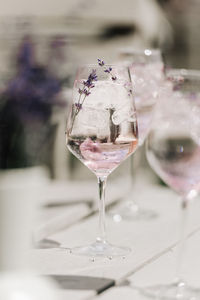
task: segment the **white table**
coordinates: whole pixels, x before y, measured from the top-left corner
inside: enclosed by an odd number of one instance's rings
[[[74,256],[66,250],[61,248],[38,249],[31,251],[31,259],[33,264],[40,274],[50,275],[75,276],[70,279],[77,279],[77,286],[70,289],[58,289],[58,299],[71,299],[75,300],[94,299],[96,300],[123,299],[145,299],[133,286],[141,287],[159,283],[171,282],[169,281],[175,277],[176,253],[176,245],[179,238],[180,210],[180,202],[176,194],[168,188],[156,185],[137,183],[135,185],[135,192],[133,197],[137,197],[141,205],[148,207],[157,211],[158,217],[152,220],[128,221],[123,220],[116,224],[109,215],[106,219],[107,225],[108,240],[114,244],[130,246],[133,252],[124,259],[98,259],[93,262],[85,257]],[[49,239],[67,247],[71,247],[86,244],[94,241],[97,230],[98,216],[95,212],[96,208],[91,208],[85,203],[68,206],[63,206],[59,208],[62,212],[62,221],[66,213],[67,222],[62,224],[62,228],[56,227],[55,217],[53,220],[56,232],[54,232],[50,217],[49,224],[46,229],[46,238],[44,230],[42,237]],[[184,263],[184,273],[186,280],[195,286],[200,286],[200,261],[199,257],[200,247],[200,202],[198,198],[190,204],[190,215],[187,234],[190,236]],[[111,279],[111,286],[105,291],[97,295],[93,283],[88,283],[89,288],[85,290],[81,283],[85,276]],[[66,190],[71,189],[66,184]],[[41,233],[41,223],[40,225],[40,235]],[[116,185],[116,191],[119,185]],[[50,229],[48,233],[48,226]]]

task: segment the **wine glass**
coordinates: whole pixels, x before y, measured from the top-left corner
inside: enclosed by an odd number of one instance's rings
[[[77,72],[73,90],[73,102],[71,111],[66,130],[66,143],[69,150],[86,166],[97,176],[99,188],[99,233],[95,242],[90,245],[82,246],[71,249],[71,253],[96,257],[107,257],[124,256],[130,251],[130,248],[114,246],[107,242],[105,226],[105,195],[106,181],[109,174],[116,168],[130,155],[136,150],[138,142],[138,136],[136,114],[132,92],[130,75],[128,68],[123,66],[111,65],[105,65],[104,61],[99,59],[97,65],[85,65],[80,67]]]
[[[195,300],[200,299],[200,290],[199,290],[188,285],[181,275],[181,263],[185,238],[187,237],[185,232],[187,208],[190,200],[196,196],[200,188],[200,71],[187,70],[171,70],[166,75],[171,84],[163,91],[160,102],[157,107],[153,123],[146,142],[146,150],[147,158],[151,166],[162,179],[166,183],[181,196],[182,220],[181,236],[176,278],[173,283],[166,285],[159,285],[146,288],[142,291],[148,296],[154,297],[157,299],[174,299]]]
[[[156,103],[159,97],[159,89],[164,76],[163,69],[163,63],[161,53],[159,49],[147,49],[141,50],[125,49],[120,52],[120,60],[122,60],[124,64],[129,66],[130,70],[131,78],[133,85],[133,90],[137,114],[138,127],[139,137],[139,146],[142,146],[150,128],[153,116],[153,111]],[[131,184],[131,189],[128,195],[123,203],[117,210],[112,213],[114,220],[119,218],[132,220],[141,219],[150,219],[155,218],[157,214],[152,210],[144,208],[139,206],[135,199],[133,199],[133,184]],[[130,173],[131,181],[133,181],[134,175],[134,168],[133,155],[130,160]]]

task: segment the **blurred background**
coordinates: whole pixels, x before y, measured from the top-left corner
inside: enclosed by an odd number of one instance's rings
[[[108,63],[117,61],[121,49],[128,47],[132,49],[155,48],[160,48],[166,65],[170,67],[200,69],[200,63],[199,57],[200,41],[199,31],[200,25],[200,0],[126,0],[122,1],[110,0],[61,0],[53,1],[45,0],[41,2],[20,0],[14,3],[10,0],[0,3],[0,113],[0,168],[4,170],[42,165],[47,167],[51,178],[64,180],[77,178],[81,179],[85,173],[89,177],[93,176],[83,165],[66,150],[64,133],[66,120],[71,98],[71,90],[77,65],[82,62],[96,62],[96,58],[102,58]],[[147,168],[145,161],[142,167]],[[120,166],[118,173],[124,168]]]

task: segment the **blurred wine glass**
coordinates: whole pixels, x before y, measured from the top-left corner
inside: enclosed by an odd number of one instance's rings
[[[148,161],[153,169],[162,179],[168,185],[180,195],[182,199],[181,203],[182,213],[181,234],[179,254],[177,268],[177,275],[174,282],[170,284],[164,285],[159,284],[151,287],[145,288],[143,292],[148,296],[158,299],[182,299],[186,300],[193,299],[195,300],[200,299],[200,290],[192,287],[182,278],[181,269],[181,263],[184,246],[184,241],[186,237],[185,229],[186,225],[187,210],[190,200],[196,196],[200,189],[200,96],[200,71],[187,70],[171,70],[166,73],[168,81],[167,88],[163,90],[162,98],[157,106],[155,115],[151,129],[149,133],[146,145],[146,152]]]
[[[153,116],[154,107],[159,97],[159,92],[160,86],[163,80],[163,63],[161,53],[159,49],[147,49],[141,50],[125,49],[120,51],[120,61],[129,66],[130,70],[131,78],[133,85],[133,91],[137,114],[139,138],[139,146],[142,146],[149,131]],[[133,180],[135,176],[133,156],[131,157],[130,162],[131,189],[125,199],[123,199],[123,204],[114,211],[112,212],[114,220],[119,218],[131,220],[146,219],[151,219],[158,215],[154,211],[138,206],[137,199],[133,199],[134,186],[133,185]]]

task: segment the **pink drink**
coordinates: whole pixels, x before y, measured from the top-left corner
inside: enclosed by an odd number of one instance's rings
[[[177,192],[182,195],[187,196],[191,190],[198,191],[200,188],[200,145],[193,140],[191,136],[187,135],[175,135],[171,136],[167,135],[158,136],[155,132],[151,132],[148,139],[147,148],[147,157],[149,162],[152,167],[163,180],[171,187]]]
[[[117,166],[131,154],[134,152],[137,146],[137,139],[133,138],[129,139],[124,137],[125,138],[116,139],[115,142],[109,142],[106,138],[101,140],[94,137],[78,137],[74,138],[68,138],[67,145],[70,151],[81,161],[93,172],[98,176],[106,176],[112,172]]]
[[[106,176],[112,172],[115,168],[131,154],[135,151],[138,142],[137,125],[136,115],[133,104],[133,99],[126,87],[127,81],[121,82],[119,78],[115,83],[111,80],[107,81],[99,81],[95,82],[95,87],[86,99],[78,114],[73,114],[72,121],[69,118],[69,129],[66,135],[67,140],[66,143],[70,151],[93,172],[98,176]],[[73,112],[77,110],[74,108]]]

